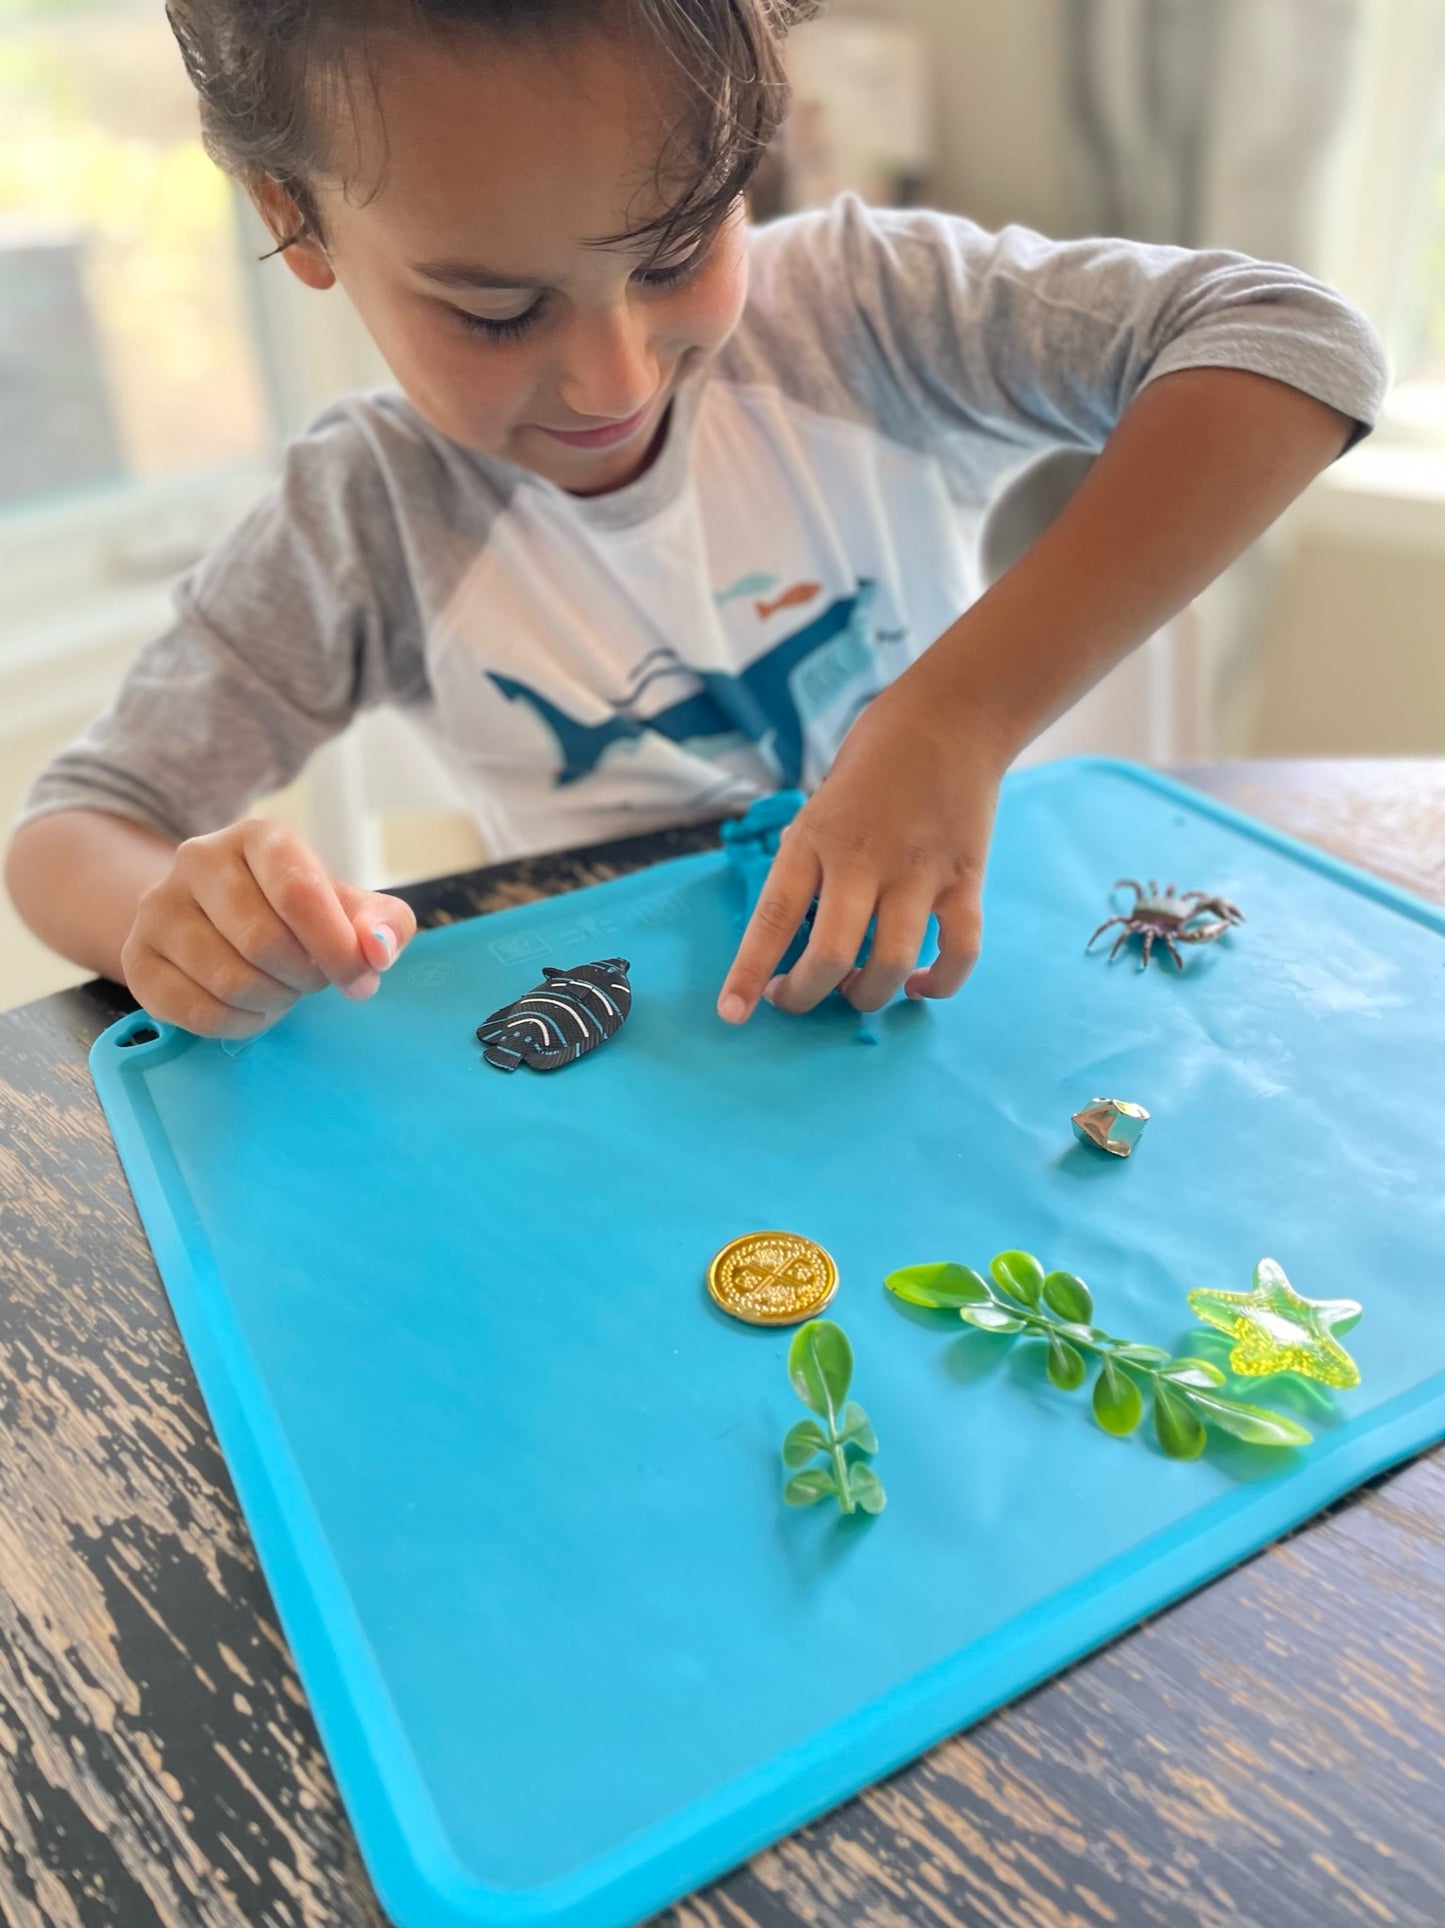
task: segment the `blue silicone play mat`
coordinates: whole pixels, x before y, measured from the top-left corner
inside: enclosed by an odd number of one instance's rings
[[[1358,1482],[1445,1434],[1445,915],[1139,769],[1085,761],[1033,770],[1005,783],[986,894],[984,959],[958,998],[879,1013],[870,1049],[845,1007],[724,1027],[713,1005],[736,940],[737,886],[722,855],[691,856],[601,887],[422,934],[366,1004],[316,995],[239,1053],[131,1015],[95,1043],[92,1071],[372,1878],[402,1928],[615,1928],[648,1915],[1265,1543]],[[1246,1382],[1247,1395],[1305,1421],[1315,1443],[1282,1455],[1211,1437],[1201,1460],[1167,1460],[1145,1430],[1121,1442],[1093,1424],[1087,1394],[1057,1392],[1028,1348],[902,1306],[881,1287],[891,1269],[946,1258],[977,1266],[1012,1245],[1086,1278],[1110,1331],[1187,1350],[1189,1287],[1243,1291],[1266,1253],[1307,1297],[1357,1297],[1359,1389],[1332,1394],[1280,1379]],[[779,1442],[803,1411],[786,1381],[787,1332],[730,1322],[704,1290],[711,1255],[740,1233],[779,1226],[811,1235],[836,1257],[842,1284],[829,1312],[850,1333],[889,1505],[875,1520],[783,1508]],[[631,959],[634,1013],[613,1044],[552,1075],[484,1067],[474,1028],[541,973],[616,953]],[[1172,964],[1083,950],[1121,873],[1219,892],[1247,911],[1244,927]],[[1069,1114],[1098,1095],[1143,1102],[1153,1122],[1127,1163],[1075,1144]]]

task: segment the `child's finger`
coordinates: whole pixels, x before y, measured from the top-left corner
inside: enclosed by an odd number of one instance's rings
[[[178,919],[147,931],[145,941],[152,958],[174,969],[197,990],[209,1023],[211,999],[226,1008],[272,1019],[293,1005],[302,989],[279,970],[268,969],[266,963],[240,948],[207,913]],[[272,956],[279,948],[295,952],[294,939],[278,925],[279,943],[258,939],[253,948]],[[268,905],[260,905],[260,918],[276,922]],[[311,969],[302,962],[303,972]]]
[[[283,827],[259,819],[244,845],[246,859],[265,899],[330,983],[342,988],[353,985],[373,968],[361,950],[359,938],[342,905],[338,887],[310,847]]]
[[[258,1011],[221,999],[191,977],[187,971],[151,947],[142,945],[134,956],[127,959],[127,983],[148,1014],[198,1036],[239,1040],[254,1037],[274,1023],[281,1014],[281,1008]]]
[[[931,908],[931,897],[895,893],[884,897],[878,908],[875,933],[865,963],[845,989],[846,1000],[860,1011],[875,1011],[889,1002],[917,969]]]
[[[416,933],[416,916],[402,899],[384,893],[365,891],[338,882],[337,891],[354,928],[364,957],[374,971],[385,972]]]
[[[820,872],[816,855],[806,842],[794,836],[784,838],[719,995],[717,1011],[726,1022],[743,1023],[751,1014],[791,942],[817,890]]]
[[[932,965],[909,976],[904,987],[909,998],[953,996],[968,978],[980,955],[982,926],[981,909],[975,889],[960,886],[941,897],[933,908],[939,924],[939,955]]]
[[[835,876],[824,878],[812,931],[803,954],[788,973],[767,986],[765,994],[774,1007],[793,1014],[813,1009],[823,998],[854,975],[858,955],[876,904],[876,886],[871,878],[842,881]]]
[[[301,995],[323,987],[327,980],[298,939],[278,915],[259,883],[233,830],[194,840],[179,848],[173,875],[180,903],[157,908],[143,935],[197,983],[207,985],[227,1003],[263,1009],[276,985]]]

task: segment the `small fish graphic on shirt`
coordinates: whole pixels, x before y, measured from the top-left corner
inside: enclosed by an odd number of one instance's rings
[[[782,592],[770,603],[759,600],[754,603],[755,612],[761,621],[782,610],[803,605],[811,601],[821,593],[823,587],[815,582],[801,582],[790,586]]]
[[[775,587],[778,579],[775,575],[764,573],[752,573],[741,577],[724,589],[713,593],[714,605],[721,606],[731,600],[743,597],[752,598],[762,596]]]

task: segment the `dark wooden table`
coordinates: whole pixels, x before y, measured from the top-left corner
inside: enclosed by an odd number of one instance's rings
[[[253,1924],[369,1928],[382,1922],[86,1070],[89,1043],[133,1002],[99,980],[0,1016],[0,1913],[6,1928]],[[1301,1531],[669,1913],[671,1928],[900,1928],[900,1924],[1240,1928],[1441,1928],[1445,1921],[1445,1450],[1374,1482]],[[1445,902],[1445,763],[1222,765],[1183,773],[1200,787],[1430,897]],[[430,883],[406,892],[425,924],[451,920],[609,876],[709,840],[692,831]]]

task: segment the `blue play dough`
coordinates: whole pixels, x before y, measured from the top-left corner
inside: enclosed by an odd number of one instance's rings
[[[805,804],[807,798],[797,790],[783,790],[756,801],[742,817],[724,824],[720,831],[727,858],[742,887],[743,903],[735,923],[739,932],[745,928],[758,904],[784,831]],[[790,970],[802,955],[810,936],[818,902],[815,898],[777,967],[779,975]],[[918,960],[920,967],[937,955],[938,929],[936,919],[930,915]],[[855,963],[860,968],[865,962],[876,931],[876,918],[870,920]],[[878,1038],[865,1031],[859,1032],[861,1042],[876,1043]]]
[[[360,1005],[331,990],[306,998],[238,1055],[137,1015],[110,1027],[90,1054],[96,1085],[348,1812],[385,1911],[404,1928],[618,1928],[645,1918],[1262,1546],[1445,1430],[1445,1193],[1445,915],[1142,771],[1076,763],[1006,780],[986,886],[984,956],[957,998],[893,1004],[870,1019],[885,1049],[845,1050],[858,1018],[834,1000],[802,1020],[765,1008],[739,1028],[716,1018],[716,990],[736,945],[737,879],[715,851],[420,935]],[[1045,1379],[1037,1351],[901,1305],[881,1285],[890,1269],[949,1258],[977,1266],[1012,1245],[1087,1279],[1108,1330],[1187,1351],[1201,1343],[1184,1298],[1196,1284],[1243,1290],[1266,1253],[1307,1297],[1358,1297],[1357,1390],[1258,1388],[1317,1434],[1309,1448],[1276,1456],[1216,1437],[1199,1461],[1169,1462],[1148,1435],[1117,1441]],[[783,1508],[780,1444],[803,1410],[787,1381],[789,1333],[729,1321],[706,1296],[709,1258],[742,1232],[775,1227],[814,1236],[837,1260],[841,1284],[828,1313],[848,1332],[889,1505],[877,1520]],[[557,963],[629,957],[635,1005],[618,1038],[557,1076],[501,1076],[481,1062],[475,1025]],[[1230,897],[1249,921],[1172,969],[1083,950],[1119,874],[1167,877]],[[1128,1162],[1074,1143],[1069,1114],[1099,1094],[1143,1102],[1154,1122]]]

